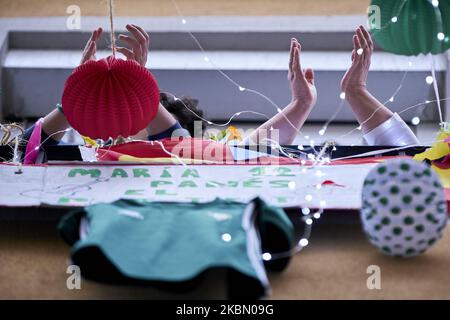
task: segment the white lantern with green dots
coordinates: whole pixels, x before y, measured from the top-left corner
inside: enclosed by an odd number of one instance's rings
[[[389,255],[403,257],[413,257],[424,252],[440,239],[447,222],[447,207],[443,188],[437,175],[426,165],[407,158],[386,161],[370,171],[364,182],[362,194],[362,201],[361,218],[364,230],[372,244],[384,253]]]

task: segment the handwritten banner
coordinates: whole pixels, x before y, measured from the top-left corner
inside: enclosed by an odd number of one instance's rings
[[[311,168],[298,166],[168,166],[150,166],[146,165],[132,166],[98,166],[94,165],[84,166],[51,166],[34,171],[30,171],[18,176],[7,166],[0,167],[0,176],[9,176],[7,180],[0,180],[0,187],[8,193],[0,193],[0,205],[20,205],[24,206],[42,204],[54,206],[67,206],[76,207],[102,202],[109,202],[123,198],[159,201],[200,202],[211,201],[217,197],[246,202],[258,196],[275,205],[283,207],[291,207],[298,206],[314,208],[320,207],[356,209],[360,207],[360,197],[363,180],[374,164],[365,164],[361,165],[325,166]],[[23,183],[17,182],[23,179]]]
[[[16,166],[8,165],[0,165],[0,205],[5,206],[19,207],[28,206],[38,206],[42,203],[40,200],[44,185],[44,180],[46,168],[42,167],[29,166],[25,166],[20,169]]]

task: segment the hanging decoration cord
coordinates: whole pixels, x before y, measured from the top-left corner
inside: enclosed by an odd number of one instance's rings
[[[116,55],[116,50],[115,35],[114,22],[113,18],[114,8],[114,0],[109,0],[109,13],[110,27],[111,41],[112,53],[115,58]]]
[[[432,72],[433,82],[433,86],[436,98],[437,105],[439,114],[440,124],[441,128],[444,124],[443,117],[442,113],[440,97],[436,75],[436,71],[435,60],[434,56],[431,54],[430,53],[431,61]]]

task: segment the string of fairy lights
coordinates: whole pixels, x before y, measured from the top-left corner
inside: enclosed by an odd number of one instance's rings
[[[226,74],[206,55],[205,55],[204,60],[210,63],[221,74],[242,92],[246,91],[254,93],[262,97],[275,107],[278,113],[283,114],[278,105],[265,95],[255,90],[245,88]],[[438,103],[439,116],[441,125],[443,121],[442,113],[441,109],[439,95],[437,88],[437,83],[434,65],[434,59],[432,56],[432,75],[426,77],[425,82],[430,85],[433,83],[437,99],[434,101]],[[345,98],[345,92],[340,93],[341,102],[335,113],[325,124],[319,131],[319,135],[321,136],[325,135],[327,128],[336,117],[343,107]],[[387,104],[393,102],[401,90],[407,77],[408,71],[406,71],[403,76],[399,85],[392,95],[383,105],[383,107]],[[396,16],[392,17],[388,24],[382,27],[381,29],[387,28],[392,23],[398,23],[398,17],[403,9],[407,1],[403,0],[403,1]],[[188,23],[175,0],[171,0],[184,26]],[[362,125],[369,121],[382,107],[380,107],[367,119],[354,129],[340,137],[344,137],[356,130],[362,130]],[[205,51],[202,45],[192,32],[187,31],[189,35],[194,41],[203,54],[205,54]],[[298,252],[308,244],[307,238],[302,238],[298,244],[293,250]],[[275,257],[269,253],[263,253],[263,260],[269,260]],[[421,122],[419,117],[415,117],[411,120],[413,125],[417,125]],[[442,32],[438,32],[437,38],[441,41],[444,40],[445,36]],[[308,221],[307,226],[311,226],[313,220],[308,216],[305,221]],[[439,0],[433,0],[432,3],[436,9],[439,5]],[[359,48],[356,53],[359,55],[363,55],[363,49]],[[299,130],[287,119],[289,124],[297,131]],[[431,101],[425,101],[424,103],[416,105],[418,106],[431,103]],[[312,195],[307,195],[306,200],[312,200]],[[314,148],[314,141],[310,139],[310,145]],[[307,228],[306,234],[310,235],[311,229]],[[406,109],[401,111],[401,113],[412,108],[410,106]],[[285,153],[282,147],[278,146],[279,150]],[[303,146],[299,144],[298,149],[302,150]],[[308,154],[310,158],[314,159],[314,155]],[[319,154],[318,158],[319,160],[323,154]],[[312,164],[317,166],[317,160]],[[410,61],[408,66],[412,66],[412,62]],[[274,146],[274,142],[272,141],[272,147]],[[292,252],[286,253],[291,254]]]
[[[257,94],[267,100],[272,105],[275,107],[278,113],[282,114],[282,110],[269,98],[263,94],[255,90],[245,88],[226,74],[206,55],[204,55],[204,60],[210,63],[221,74],[229,81],[237,87],[241,92],[248,91]],[[399,85],[392,95],[381,107],[374,111],[372,115],[358,126],[340,137],[344,137],[350,134],[356,130],[362,130],[362,125],[369,121],[379,110],[387,104],[393,102],[401,90],[407,77],[408,71],[406,71],[403,76]],[[434,59],[432,56],[432,75],[426,77],[425,82],[430,85],[433,83],[437,99],[434,101],[438,103],[438,107],[441,125],[443,122],[442,113],[440,103],[439,94],[437,88],[437,83],[434,65]],[[319,131],[319,135],[323,136],[331,123],[337,116],[343,107],[345,99],[345,92],[342,92],[339,97],[342,101],[333,115]],[[403,1],[396,15],[390,19],[386,25],[381,28],[382,29],[386,28],[392,23],[398,23],[398,17],[403,9],[407,1],[403,0]],[[184,16],[175,0],[171,0],[181,20],[180,20],[183,25],[189,24]],[[205,54],[205,50],[199,41],[192,32],[188,31],[187,32],[194,41],[203,54]],[[308,240],[304,238],[301,241],[293,251],[299,251],[308,244]],[[263,256],[263,260],[269,260],[275,258],[267,252]],[[420,118],[416,116],[412,120],[412,125],[418,125],[420,122]],[[445,36],[441,31],[437,36],[440,41],[444,40]],[[435,8],[439,6],[439,0],[433,0],[432,3]],[[363,49],[359,48],[356,53],[359,55],[363,55]],[[431,103],[431,101],[424,101],[426,102],[416,105],[419,106]],[[308,217],[306,221],[310,222],[305,225],[312,225],[312,220]],[[311,159],[314,159],[315,155],[310,154],[307,156]],[[310,139],[310,145],[314,148],[314,141]],[[312,200],[312,196],[307,194],[307,200]],[[302,150],[304,147],[300,144],[297,149]],[[401,111],[401,113],[411,109],[411,106],[406,109]],[[279,150],[285,153],[282,147],[278,146]],[[407,65],[412,66],[411,60]],[[294,126],[292,127],[297,131],[300,131]],[[313,164],[313,165],[317,165],[317,159]],[[320,160],[322,153],[317,158]],[[272,141],[272,147],[274,146],[274,142]],[[293,124],[288,121],[291,126]]]
[[[308,245],[311,234],[314,221],[320,219],[324,211],[326,204],[326,200],[319,200],[320,208],[310,208],[307,206],[303,206],[300,211],[301,215],[301,220],[304,224],[304,230],[302,235],[297,244],[290,250],[286,252],[274,253],[264,252],[262,258],[266,261],[284,258],[301,251]],[[317,168],[318,166],[341,160],[364,156],[371,156],[385,152],[404,149],[411,146],[396,147],[345,157],[333,159],[322,157],[325,146],[321,151],[318,158],[313,154],[307,154],[309,162],[304,159],[298,160],[303,167],[309,164],[309,167],[304,167],[298,172],[292,172],[294,175],[314,172],[314,174],[318,179],[315,189],[319,192],[322,188],[321,179],[324,173]],[[159,141],[150,142],[159,144],[164,152],[168,155],[176,159],[178,164],[187,166],[186,161],[177,155],[170,152],[165,148],[163,143]],[[39,150],[46,141],[56,135],[68,132],[73,128],[68,128],[56,132],[50,135],[30,152]],[[280,145],[275,141],[270,141],[272,147],[278,147],[280,152],[292,158],[294,155],[285,153],[285,148]],[[309,193],[304,196],[304,203],[306,204],[312,201],[315,195]],[[295,181],[291,181],[288,187],[292,190],[296,189]],[[19,162],[17,173],[21,173],[23,163]],[[223,237],[223,241],[229,241],[231,234]],[[17,150],[18,141],[16,138],[15,150]],[[109,146],[105,153],[107,153],[112,145]]]
[[[326,142],[318,152],[315,148],[315,142],[299,130],[284,114],[282,109],[269,97],[258,91],[244,86],[232,78],[222,70],[218,66],[207,54],[201,43],[190,30],[184,31],[191,37],[203,55],[203,60],[211,65],[241,93],[245,92],[258,95],[275,108],[277,112],[283,116],[288,124],[303,138],[309,141],[309,147],[299,144],[296,150],[282,146],[276,141],[272,139],[265,139],[259,144],[267,143],[281,154],[297,161],[303,167],[294,175],[312,173],[318,178],[315,187],[316,193],[307,193],[302,201],[305,205],[300,210],[301,220],[304,224],[304,232],[297,244],[288,252],[275,253],[263,252],[262,259],[266,261],[287,257],[300,251],[308,245],[314,221],[320,219],[327,202],[321,198],[321,191],[322,187],[321,180],[325,174],[320,170],[320,166],[329,164],[335,161],[379,154],[389,151],[400,150],[411,146],[394,147],[381,150],[344,157],[332,159],[331,153],[337,149],[331,141]],[[443,121],[440,102],[449,100],[450,98],[440,99],[437,87],[437,81],[435,71],[435,62],[432,55],[432,73],[424,79],[427,85],[433,85],[436,96],[435,100],[428,100],[403,109],[397,114],[401,114],[409,110],[434,103],[438,104],[439,114],[441,125]],[[185,105],[183,101],[171,93],[165,92],[181,103],[199,119],[210,125],[227,127],[233,119],[243,114],[254,114],[270,119],[265,113],[249,110],[245,110],[234,113],[227,122],[217,123],[200,116]],[[345,92],[341,92],[339,96],[340,102],[335,112],[318,131],[319,136],[325,136],[330,125],[334,121],[345,104]],[[19,150],[20,138],[15,138],[13,149],[14,154],[13,161],[18,167],[17,173],[22,173],[22,161],[20,161]],[[398,86],[392,95],[382,106],[393,103],[403,87],[409,71],[405,71]],[[68,128],[51,134],[37,146],[22,158],[26,158],[31,152],[36,152],[50,139],[56,135],[69,132],[73,128]],[[189,25],[189,21],[183,14],[175,0],[171,0],[183,26]],[[168,155],[176,159],[179,164],[186,166],[185,160],[167,150],[161,142],[153,141],[161,146],[162,150]],[[401,12],[407,0],[403,0],[398,12],[381,29],[387,28],[390,24],[397,23]],[[358,126],[340,137],[345,137],[357,130],[361,130],[363,124],[369,121],[382,107],[373,112],[367,119]],[[318,198],[319,208],[312,208],[306,204]],[[411,119],[413,125],[419,125],[421,120],[419,115]],[[443,41],[447,36],[440,30],[437,35],[438,40]],[[294,191],[297,187],[295,181],[291,181],[288,188]],[[222,238],[225,241],[230,241],[232,235],[224,234]],[[431,0],[432,4],[436,9],[439,5],[439,0]],[[362,49],[357,49],[357,54],[362,55]],[[112,143],[106,151],[106,154],[111,148]],[[412,66],[411,60],[407,65]],[[95,148],[101,148],[101,144]],[[332,149],[330,154],[327,150]]]
[[[184,31],[193,39],[197,46],[204,55],[203,60],[208,62],[223,76],[231,83],[238,88],[240,92],[248,92],[256,94],[260,96],[276,108],[277,112],[283,115],[288,124],[304,138],[309,140],[309,137],[304,135],[297,127],[293,125],[287,117],[282,113],[282,109],[271,99],[259,91],[247,88],[241,85],[220,69],[217,65],[206,53],[205,49],[195,35],[189,30]],[[434,69],[434,57],[431,55],[432,63],[432,75],[426,76],[425,80],[428,85],[433,85],[437,99],[432,101],[427,100],[420,105],[436,102],[438,105],[438,110],[441,125],[443,122],[442,111],[440,103],[442,101],[439,97],[439,93],[437,85],[437,81]],[[336,111],[318,132],[319,136],[324,136],[329,126],[336,118],[345,105],[345,100],[346,96],[345,92],[341,92],[339,96],[341,101]],[[404,9],[407,0],[403,0],[395,16],[390,19],[385,25],[380,28],[373,30],[374,33],[380,32],[391,25],[398,22],[398,17]],[[383,103],[383,106],[394,102],[396,97],[400,92],[406,80],[409,70],[407,70],[404,74],[397,88],[391,97]],[[371,120],[382,107],[380,107],[373,112],[368,118],[355,128],[339,137],[343,138],[358,130],[358,131],[362,131],[362,125]],[[171,0],[180,19],[182,25],[187,25],[188,21],[175,0]],[[411,119],[411,123],[416,126],[420,124],[421,120],[420,116],[415,116]],[[442,32],[438,32],[437,38],[442,42],[445,38],[445,34]],[[439,6],[439,0],[433,0],[432,4],[435,9]],[[361,48],[357,50],[357,54],[361,55],[363,53],[363,49]],[[413,62],[409,60],[408,65],[409,67],[413,66]],[[240,114],[239,112],[232,115],[232,118]],[[310,140],[309,145],[314,144],[314,140]],[[210,121],[206,120],[208,124],[215,124]]]

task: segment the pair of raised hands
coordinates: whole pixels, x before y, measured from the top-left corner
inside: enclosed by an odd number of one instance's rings
[[[124,47],[117,47],[116,50],[126,56],[128,60],[133,60],[137,61],[140,65],[145,66],[147,59],[148,50],[149,46],[149,37],[147,33],[140,27],[136,25],[132,24],[127,24],[126,28],[131,34],[131,36],[127,36],[122,34],[119,35],[119,40],[121,40],[128,44],[131,49]],[[80,64],[82,64],[90,60],[96,60],[95,53],[96,55],[96,44],[102,33],[102,28],[98,28],[92,32],[91,36],[88,41],[84,49],[82,54],[82,58]]]
[[[370,35],[364,27],[359,26],[353,38],[352,65],[347,71],[341,82],[341,92],[352,93],[359,89],[365,89],[369,69],[374,45]],[[301,45],[297,39],[293,38],[291,42],[288,77],[288,81],[291,89],[292,102],[304,107],[311,107],[315,105],[317,98],[317,93],[314,81],[314,71],[311,69],[302,69],[300,59]],[[129,59],[137,61],[140,65],[145,66],[147,59],[149,44],[149,36],[141,27],[130,23],[126,27],[132,36],[120,34],[118,38],[128,44],[130,48],[122,47],[117,47],[117,51],[121,53]],[[95,60],[96,47],[96,43],[102,33],[102,28],[95,29],[87,43],[82,55],[81,64],[91,60]]]
[[[359,90],[365,90],[367,78],[371,62],[371,58],[374,47],[373,42],[369,33],[363,26],[359,26],[356,30],[353,39],[352,64],[345,74],[341,81],[341,91],[350,95],[355,93]],[[290,84],[292,97],[293,102],[297,102],[302,106],[312,107],[316,102],[317,98],[317,94],[314,82],[314,73],[312,69],[302,69],[300,61],[301,44],[294,37],[291,42],[289,69],[288,76],[288,80]]]

